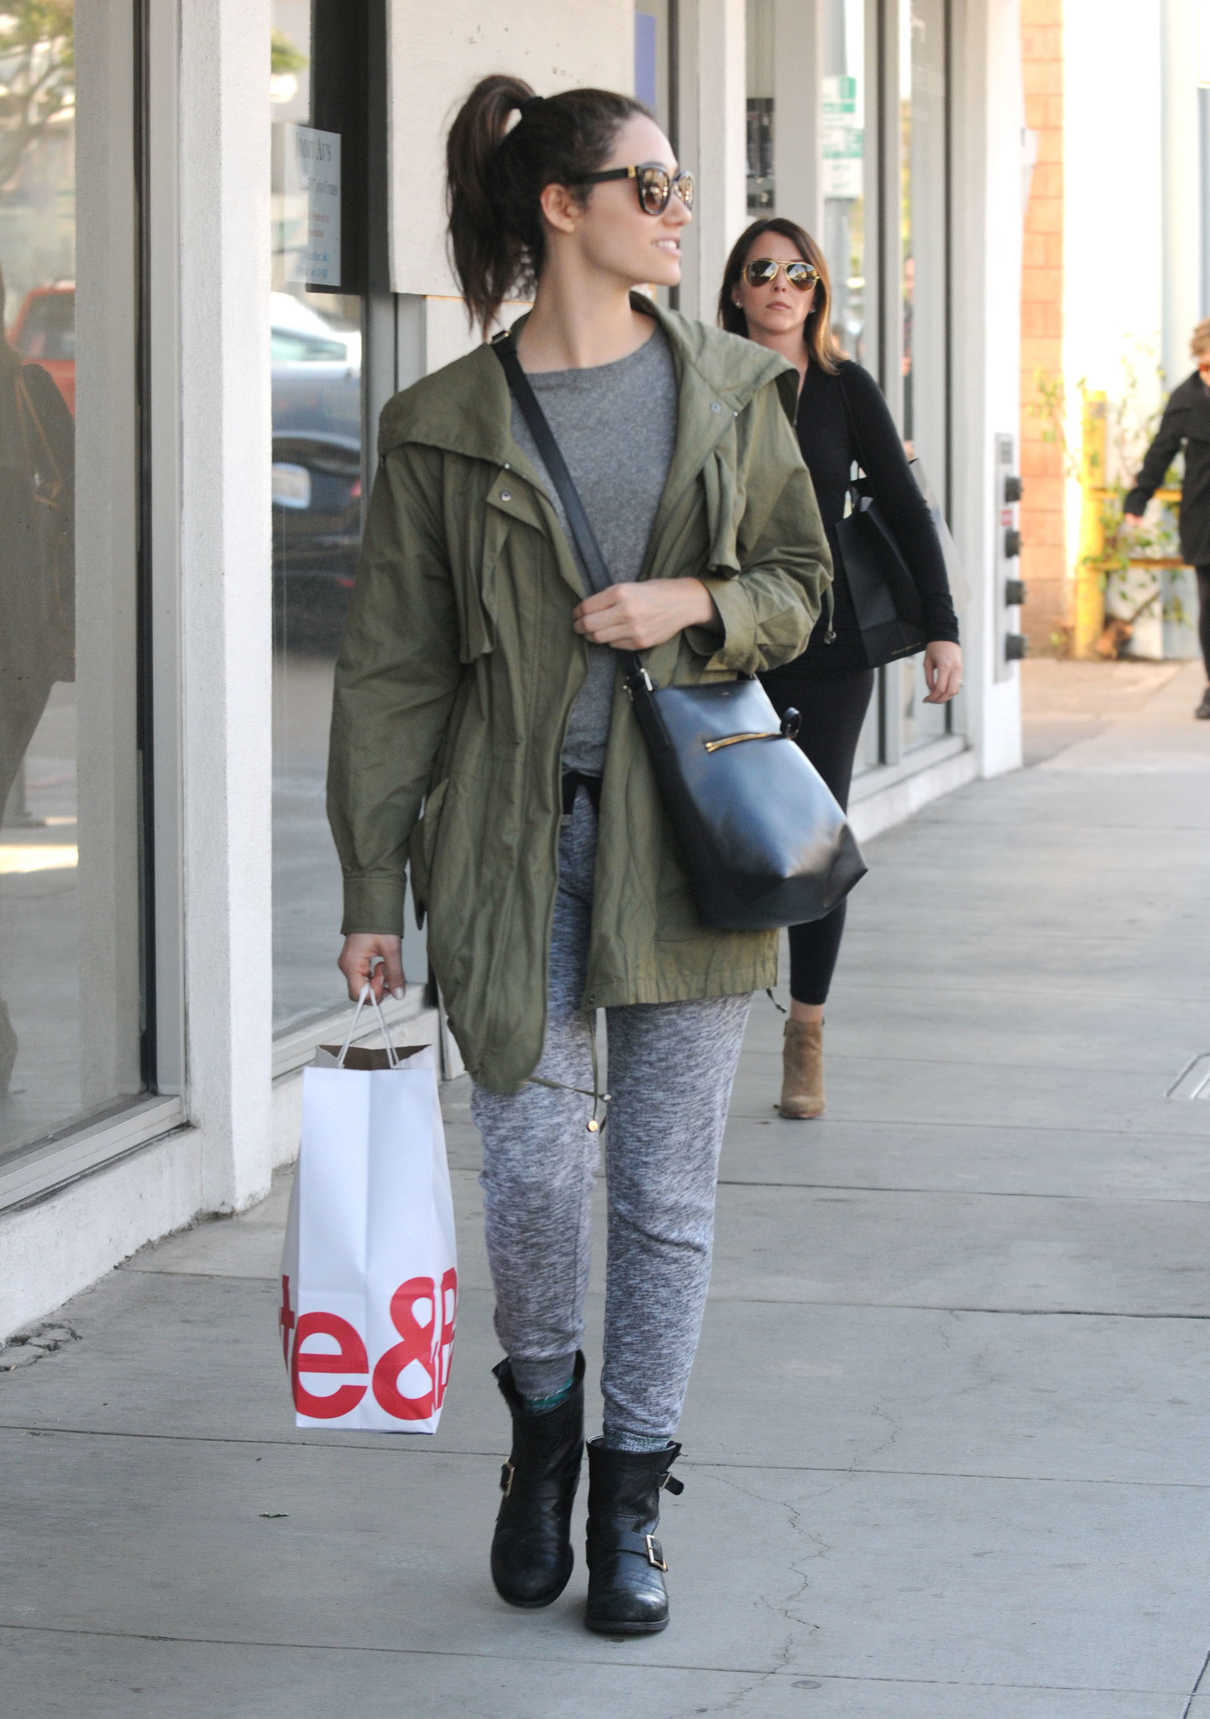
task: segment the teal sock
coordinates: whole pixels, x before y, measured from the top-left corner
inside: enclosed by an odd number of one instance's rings
[[[574,1375],[567,1379],[566,1383],[554,1393],[539,1397],[524,1396],[523,1401],[527,1413],[544,1413],[562,1405],[571,1395],[574,1383]]]

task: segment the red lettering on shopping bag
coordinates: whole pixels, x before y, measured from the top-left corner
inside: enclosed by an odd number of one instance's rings
[[[320,1373],[365,1374],[369,1368],[365,1343],[350,1323],[336,1315],[325,1312],[308,1312],[297,1318],[291,1362],[291,1388],[297,1411],[314,1418],[335,1419],[350,1412],[360,1403],[366,1389],[364,1384],[346,1384],[327,1395],[315,1395],[303,1386],[300,1375]],[[311,1336],[324,1335],[336,1340],[337,1351],[303,1353],[303,1346]]]
[[[446,1337],[445,1292],[452,1272],[446,1272],[439,1297],[435,1280],[419,1276],[405,1281],[396,1290],[390,1302],[390,1317],[402,1340],[384,1353],[375,1367],[372,1381],[375,1398],[386,1412],[399,1419],[427,1419],[441,1406],[445,1388],[443,1345]],[[416,1363],[428,1380],[429,1388],[420,1396],[406,1396],[399,1390],[399,1381],[410,1364]],[[427,1307],[427,1317],[422,1318],[416,1311],[419,1306]]]
[[[457,1271],[452,1267],[443,1274],[439,1292],[434,1278],[414,1277],[397,1286],[389,1305],[390,1318],[402,1341],[386,1350],[375,1365],[371,1381],[374,1396],[384,1412],[399,1420],[428,1420],[442,1405],[450,1373],[458,1297]],[[323,1373],[365,1377],[370,1369],[365,1342],[351,1322],[328,1311],[312,1311],[296,1316],[290,1303],[289,1278],[283,1276],[279,1322],[295,1406],[300,1415],[332,1421],[349,1413],[361,1403],[367,1389],[366,1383],[347,1383],[328,1394],[315,1394],[301,1382],[304,1375]],[[400,1386],[404,1373],[415,1362],[427,1383],[419,1396],[405,1395]],[[315,1336],[325,1336],[336,1342],[336,1350],[304,1351],[304,1343]]]
[[[441,1297],[441,1327],[438,1354],[439,1387],[438,1406],[443,1399],[448,1382],[452,1356],[457,1306],[457,1271],[450,1267],[443,1275]]]

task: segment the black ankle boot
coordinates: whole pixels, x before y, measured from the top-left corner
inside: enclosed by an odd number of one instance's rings
[[[662,1487],[676,1495],[683,1491],[683,1484],[668,1472],[682,1448],[673,1442],[653,1453],[620,1451],[606,1447],[600,1439],[588,1443],[589,1481],[587,1552],[589,1579],[586,1621],[588,1628],[599,1633],[623,1635],[660,1632],[669,1621],[668,1599],[663,1577],[667,1567],[656,1533],[659,1523],[659,1494]]]
[[[502,1495],[491,1550],[491,1574],[500,1597],[518,1607],[537,1608],[552,1603],[566,1587],[574,1562],[570,1536],[570,1519],[582,1463],[584,1356],[576,1354],[572,1388],[565,1401],[548,1411],[530,1412],[515,1385],[507,1359],[492,1369],[512,1415],[513,1433],[511,1454],[501,1473]]]

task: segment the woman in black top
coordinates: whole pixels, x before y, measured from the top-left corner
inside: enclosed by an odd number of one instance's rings
[[[842,805],[846,804],[858,741],[874,685],[874,670],[867,667],[836,538],[853,461],[862,467],[919,588],[929,642],[924,657],[928,704],[952,700],[962,684],[962,652],[941,549],[927,506],[909,468],[898,433],[877,383],[862,367],[843,357],[829,327],[830,286],[826,263],[817,245],[797,223],[775,216],[752,223],[740,237],[728,258],[719,297],[720,325],[780,353],[796,366],[801,377],[796,426],[803,458],[811,474],[834,563],[835,612],[832,628],[821,618],[802,657],[761,677],[779,713],[793,704],[801,713],[800,744]],[[824,920],[790,928],[791,1008],[785,1031],[781,1113],[800,1120],[823,1113],[822,1027],[825,1003],[843,935],[844,903]]]
[[[1130,529],[1138,528],[1145,508],[1179,450],[1184,447],[1185,463],[1179,519],[1180,548],[1185,561],[1196,569],[1199,600],[1199,637],[1208,684],[1194,715],[1200,719],[1210,719],[1210,318],[1196,325],[1189,344],[1197,369],[1173,391],[1166,405],[1160,427],[1145,457],[1134,487],[1123,503],[1124,523]]]

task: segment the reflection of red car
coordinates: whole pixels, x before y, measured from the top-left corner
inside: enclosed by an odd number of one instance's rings
[[[28,361],[38,362],[50,373],[73,415],[75,400],[75,288],[73,282],[61,282],[32,289],[23,301],[15,321],[8,332],[9,344]]]

